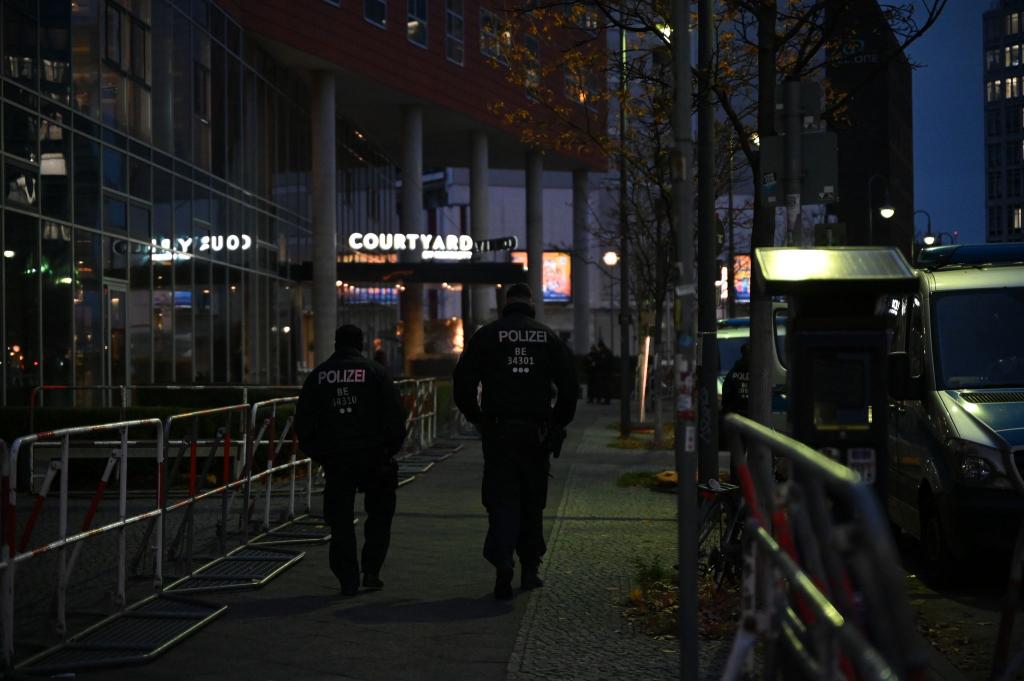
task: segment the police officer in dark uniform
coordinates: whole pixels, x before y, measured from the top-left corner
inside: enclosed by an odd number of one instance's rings
[[[740,356],[727,374],[723,382],[721,405],[721,410],[723,414],[731,412],[746,416],[748,412],[749,400],[750,368],[750,360],[749,356],[750,350],[749,342],[744,342],[741,347]]]
[[[554,331],[535,320],[531,290],[523,283],[509,287],[501,319],[484,326],[472,336],[454,371],[454,399],[461,412],[482,434],[484,461],[482,498],[490,519],[483,556],[496,567],[497,577],[493,595],[500,600],[512,599],[513,551],[518,555],[521,567],[521,587],[525,590],[543,586],[537,572],[546,549],[541,518],[545,508],[551,455],[558,456],[566,427],[575,415],[578,386],[572,354]],[[478,403],[478,386],[483,387]]]
[[[356,491],[363,491],[366,517],[361,563],[364,587],[375,590],[383,587],[379,576],[387,551],[396,503],[397,469],[393,456],[400,450],[406,435],[405,414],[398,391],[384,367],[362,356],[363,336],[360,328],[344,324],[336,332],[334,354],[309,374],[300,393],[296,415],[295,426],[302,450],[322,466],[326,476],[324,496],[324,516],[333,531],[329,557],[331,570],[339,580],[343,595],[355,595],[359,588],[360,563],[357,559],[353,512]]]

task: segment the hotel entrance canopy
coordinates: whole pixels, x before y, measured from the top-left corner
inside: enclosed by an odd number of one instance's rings
[[[337,279],[349,283],[376,283],[381,284],[414,283],[508,284],[527,281],[527,273],[519,263],[511,263],[426,261],[422,262],[368,263],[339,263],[337,267]],[[290,274],[296,281],[312,281],[312,263],[305,263],[297,268],[292,268]]]

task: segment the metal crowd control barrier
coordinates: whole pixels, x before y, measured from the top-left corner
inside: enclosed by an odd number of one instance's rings
[[[1000,620],[993,660],[991,678],[1005,680],[1015,679],[1024,668],[1024,649],[1020,650],[1009,660],[1011,641],[1017,609],[1020,605],[1021,586],[1024,579],[1024,518],[1020,518],[1010,564],[1009,581]],[[1024,482],[1013,450],[1004,440],[999,445],[1003,466],[1013,487],[1018,494],[1024,495]]]
[[[67,629],[67,587],[83,540],[108,532],[118,532],[117,605],[124,607],[126,600],[127,561],[127,526],[152,518],[157,527],[156,540],[159,552],[162,539],[163,513],[158,493],[156,508],[133,516],[127,516],[127,498],[128,430],[135,428],[151,428],[156,432],[158,488],[163,470],[163,430],[159,419],[154,418],[64,429],[28,435],[16,439],[8,452],[4,449],[2,476],[3,541],[0,550],[0,570],[2,574],[2,655],[5,666],[10,666],[14,652],[14,613],[15,575],[17,566],[40,556],[56,552],[58,557],[58,575],[56,593],[57,632],[64,634]],[[45,492],[38,496],[20,542],[16,541],[17,527],[17,479],[11,472],[17,470],[18,456],[39,441],[59,439],[61,444],[61,457],[48,471],[46,488],[59,473],[59,515],[56,541],[30,548],[31,535],[46,498]],[[71,535],[68,528],[70,441],[73,436],[87,435],[117,430],[120,435],[120,447],[109,463],[85,515],[80,531]],[[91,526],[115,460],[118,467],[119,491],[119,520],[96,528]],[[154,566],[154,581],[158,586],[162,579],[162,564],[157,560]],[[72,547],[70,558],[67,548]]]
[[[437,390],[436,379],[408,379],[400,380],[395,383],[409,410],[406,421],[408,430],[407,446],[414,446],[424,450],[431,445],[437,434]]]
[[[784,678],[836,679],[840,677],[883,680],[924,678],[927,654],[915,624],[903,584],[904,575],[886,521],[872,487],[862,482],[856,473],[803,444],[741,416],[730,414],[725,419],[734,464],[749,511],[743,537],[744,551],[741,622],[730,653],[723,679],[739,679],[752,663],[750,652],[758,638],[766,639],[764,678],[776,678],[781,664]],[[788,468],[786,481],[777,483],[771,455]],[[748,464],[746,443],[754,459]]]
[[[167,486],[174,475],[169,475],[161,490],[164,500],[164,513],[184,510],[172,548],[183,545],[186,573],[165,588],[167,592],[180,593],[256,587],[262,585],[302,558],[304,554],[270,549],[255,550],[248,547],[247,532],[243,534],[241,545],[229,551],[227,545],[228,517],[233,495],[240,490],[247,496],[251,485],[249,404],[242,403],[170,416],[165,423],[165,441],[170,441],[175,424],[188,420],[192,422],[192,437],[187,441],[189,454],[188,497],[174,504],[167,505]],[[215,496],[221,500],[217,536],[218,556],[197,569],[193,566],[196,506],[200,503]],[[225,424],[218,429],[210,453],[205,459],[202,472],[198,473],[198,419],[225,416]],[[221,459],[222,485],[208,490],[203,490],[217,450],[221,445],[223,453]],[[231,444],[232,438],[231,420],[236,416],[240,427],[242,447],[239,460],[232,464]],[[179,453],[175,468],[184,457]]]

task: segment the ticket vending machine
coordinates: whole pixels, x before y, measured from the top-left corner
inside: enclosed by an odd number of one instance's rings
[[[878,302],[886,295],[912,291],[918,286],[915,274],[898,249],[887,247],[848,247],[823,249],[761,248],[755,250],[754,285],[770,296],[786,296],[789,301],[786,348],[790,402],[789,421],[793,437],[853,469],[882,493],[887,466],[888,362],[889,341],[885,315]]]

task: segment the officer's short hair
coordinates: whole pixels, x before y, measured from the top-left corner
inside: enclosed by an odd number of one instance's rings
[[[515,283],[506,290],[506,303],[517,302],[532,302],[533,298],[532,292],[529,286],[524,283]]]
[[[336,331],[335,336],[335,349],[346,348],[352,348],[362,352],[363,348],[363,332],[359,327],[349,324],[341,325]]]

